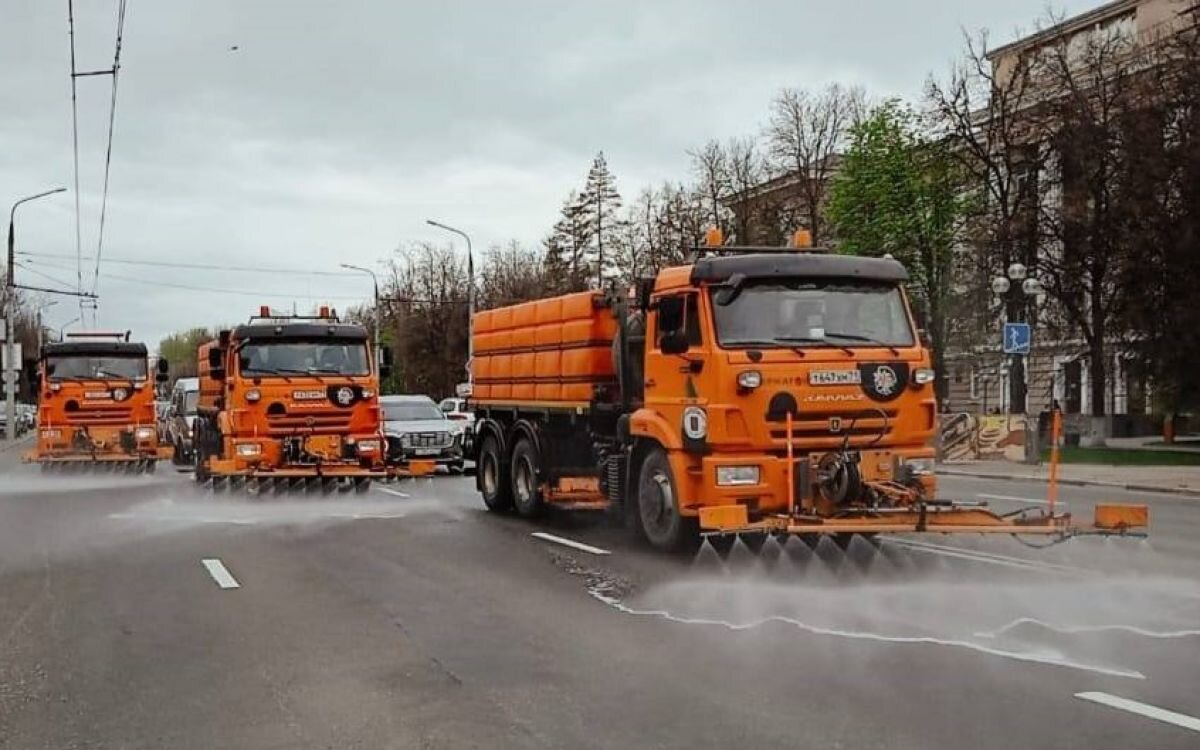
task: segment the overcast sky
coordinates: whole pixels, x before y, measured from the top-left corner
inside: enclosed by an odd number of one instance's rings
[[[729,0],[568,2],[341,0],[128,0],[104,252],[110,259],[274,266],[337,272],[339,262],[374,265],[404,241],[447,239],[423,223],[430,216],[471,232],[477,249],[512,238],[535,244],[546,234],[566,193],[581,184],[593,154],[603,149],[627,199],[646,185],[688,177],[687,149],[706,140],[759,132],[772,94],[783,86],[819,87],[834,81],[863,85],[872,96],[918,96],[929,73],[943,74],[962,49],[962,29],[990,28],[995,43],[1007,42],[1046,12],[1045,0],[882,0],[843,2]],[[73,181],[66,2],[3,0],[0,50],[0,203]],[[106,261],[101,265],[99,323],[155,344],[165,333],[190,326],[240,322],[260,303],[307,308],[322,296],[341,308],[370,296],[369,278],[171,269]],[[76,279],[74,197],[67,193],[21,207],[18,217],[18,250],[68,257],[22,257],[17,281],[51,286]],[[95,254],[109,92],[108,78],[79,80],[79,110],[83,255]],[[78,68],[89,71],[111,66],[117,0],[75,0]],[[75,301],[63,298],[44,312],[49,325],[58,326],[79,315]],[[1074,14],[1101,2],[1073,0],[1053,6]],[[218,287],[243,293],[215,293],[179,287]]]

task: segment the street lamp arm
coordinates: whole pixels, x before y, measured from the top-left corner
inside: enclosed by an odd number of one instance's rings
[[[10,210],[10,225],[13,221],[15,216],[15,211],[18,206],[24,203],[54,194],[66,191],[66,187],[59,187],[20,199],[13,204]]]

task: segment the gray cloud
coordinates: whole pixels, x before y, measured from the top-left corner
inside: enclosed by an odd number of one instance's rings
[[[338,262],[373,263],[405,239],[446,239],[422,224],[430,215],[470,230],[479,247],[513,238],[536,243],[549,227],[566,192],[580,184],[592,155],[603,147],[626,197],[645,185],[688,176],[686,149],[709,138],[753,133],[760,129],[771,94],[782,86],[819,86],[834,80],[864,85],[874,95],[917,95],[929,71],[941,73],[961,49],[960,28],[990,27],[999,41],[1043,14],[1043,0],[997,3],[920,0],[912,2],[549,2],[247,2],[243,0],[129,1],[105,250],[114,257],[337,269]],[[69,87],[65,9],[55,2],[11,0],[0,40],[0,200],[71,182]],[[106,264],[102,265],[100,323],[155,342],[171,329],[242,320],[259,299],[135,283],[114,276],[185,286],[211,286],[265,293],[367,297],[366,278],[251,275]],[[80,80],[81,176],[85,255],[94,252],[108,88],[105,78]],[[18,246],[31,251],[74,254],[73,197],[67,195],[21,209]],[[80,69],[109,65],[116,0],[76,2]],[[33,266],[47,275],[74,278],[74,261],[60,259]],[[55,326],[74,316],[65,300],[46,312]],[[1070,2],[1066,9],[1076,13],[1094,2]],[[31,284],[46,279],[17,272]]]

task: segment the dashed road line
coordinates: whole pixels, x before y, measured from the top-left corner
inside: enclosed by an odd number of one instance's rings
[[[232,589],[241,588],[238,582],[227,569],[220,559],[215,558],[201,559],[203,565],[213,579],[221,589]]]
[[[530,536],[546,541],[555,543],[586,552],[597,555],[608,555],[612,553],[607,550],[543,532],[533,532]]]
[[[405,498],[410,498],[411,496],[407,493],[397,490],[392,489],[387,487],[377,487],[380,491],[396,497]]]
[[[1194,717],[1140,702],[1102,692],[1081,692],[1075,694],[1075,697],[1132,713],[1195,731],[1200,733],[1200,718]]]

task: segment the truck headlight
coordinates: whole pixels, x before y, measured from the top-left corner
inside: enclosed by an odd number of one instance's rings
[[[258,402],[261,398],[261,391],[256,388],[252,388],[246,392],[245,398],[247,402],[252,403]]]
[[[909,458],[901,457],[899,460],[900,466],[905,468],[912,476],[925,476],[935,474],[935,458]]]
[[[762,383],[762,377],[761,372],[754,370],[749,370],[738,373],[737,380],[737,385],[741,388],[747,390],[752,390],[758,388]]]
[[[256,443],[239,443],[236,447],[237,456],[244,458],[256,457],[261,455],[261,446]]]
[[[913,383],[917,385],[924,385],[933,382],[935,378],[935,370],[928,368],[918,368],[913,373]]]
[[[142,426],[144,427],[137,427],[134,434],[136,439],[140,441],[150,440],[156,435],[155,428]]]
[[[359,454],[377,453],[380,449],[380,441],[376,439],[368,439],[366,440],[359,440],[357,443],[357,449]]]
[[[755,485],[759,483],[760,475],[760,470],[757,465],[751,466],[718,466],[716,470],[716,482],[718,486],[736,486]]]
[[[399,436],[400,444],[403,446],[407,447],[411,445],[412,439],[411,435],[406,433]]]
[[[703,408],[695,406],[690,406],[684,409],[683,415],[682,428],[686,437],[693,440],[700,440],[705,438],[707,434],[707,415]]]

